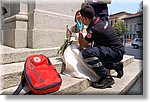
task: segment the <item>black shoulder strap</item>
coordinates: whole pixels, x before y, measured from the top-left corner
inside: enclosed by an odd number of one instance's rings
[[[20,91],[25,87],[27,83],[25,78],[24,75],[24,70],[21,77],[21,81],[18,87],[13,93],[13,95],[19,95]]]
[[[28,91],[28,92],[23,95],[33,95],[33,92],[32,91]]]

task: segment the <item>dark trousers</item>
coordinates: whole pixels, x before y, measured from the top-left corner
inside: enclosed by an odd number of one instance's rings
[[[92,57],[96,57],[98,58],[100,62],[104,63],[105,65],[109,64],[110,65],[114,63],[119,62],[123,59],[123,55],[119,50],[117,51],[118,50],[115,51],[108,47],[100,46],[102,47],[99,47],[87,48],[82,51],[82,55],[84,59]],[[93,68],[98,75],[103,77],[104,75],[105,77],[107,73],[107,69],[103,66],[102,66],[98,68]]]

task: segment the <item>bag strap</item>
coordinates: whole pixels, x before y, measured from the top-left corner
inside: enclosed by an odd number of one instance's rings
[[[29,91],[24,94],[25,95],[34,95],[32,91]]]
[[[13,95],[19,95],[20,91],[25,87],[27,83],[25,78],[24,75],[24,71],[23,71],[21,79],[21,81],[18,87],[13,93]]]

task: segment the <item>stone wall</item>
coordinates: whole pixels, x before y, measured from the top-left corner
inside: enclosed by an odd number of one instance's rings
[[[2,44],[12,47],[17,48],[23,48],[27,47],[27,26],[28,22],[27,9],[27,2],[24,2],[24,0],[20,0],[17,2],[2,2],[4,6],[5,8],[6,6],[7,11],[8,11],[3,22],[4,22],[4,32],[2,36],[3,38]]]
[[[70,25],[68,26],[70,27],[74,25],[74,17],[75,13],[81,6],[82,0],[35,0],[29,1],[31,0],[24,1],[26,0],[20,0],[19,2],[11,3],[8,2],[3,4],[7,6],[7,8],[9,12],[5,18],[4,37],[3,36],[4,41],[3,44],[6,45],[17,48],[25,47],[34,48],[44,48],[59,47],[64,41],[65,37],[66,25]]]

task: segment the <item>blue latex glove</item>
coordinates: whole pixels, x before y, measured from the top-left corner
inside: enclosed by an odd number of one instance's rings
[[[83,27],[82,24],[82,22],[80,22],[77,20],[76,20],[78,31],[81,31]]]

